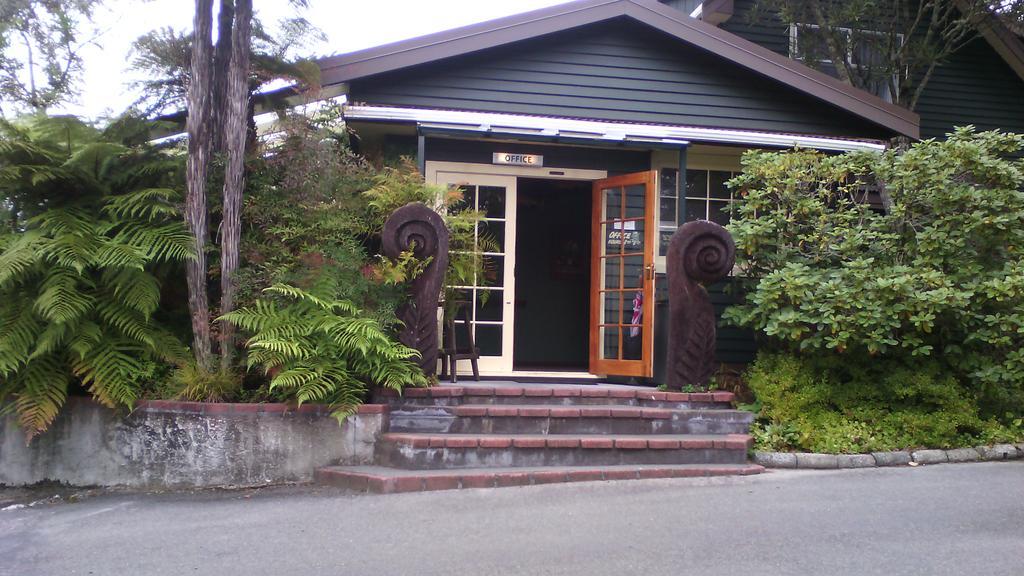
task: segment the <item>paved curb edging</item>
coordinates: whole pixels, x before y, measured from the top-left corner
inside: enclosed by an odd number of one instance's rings
[[[767,468],[812,469],[838,469],[918,465],[1024,459],[1024,443],[1018,444],[1002,444],[945,450],[932,449],[926,450],[879,452],[867,454],[831,454],[775,452],[754,452],[753,462]]]

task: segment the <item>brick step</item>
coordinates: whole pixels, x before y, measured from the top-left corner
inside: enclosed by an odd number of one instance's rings
[[[632,435],[570,434],[545,435],[535,434],[424,434],[390,432],[382,435],[377,447],[376,462],[382,465],[408,469],[433,469],[499,467],[572,466],[597,466],[653,464],[667,465],[684,464],[740,464],[746,462],[751,440],[750,435],[740,434],[716,435]]]
[[[454,470],[406,470],[380,466],[334,466],[317,469],[314,476],[318,483],[369,492],[389,493],[533,485],[570,482],[650,479],[748,475],[761,473],[765,468],[754,464],[729,464],[703,465],[644,465],[470,469]]]
[[[468,384],[464,385],[440,385],[428,388],[407,388],[401,395],[391,390],[382,390],[377,401],[394,405],[434,405],[453,406],[467,404],[553,405],[562,406],[597,405],[614,405],[677,409],[729,409],[735,397],[731,392],[706,392],[692,393],[659,391],[650,387],[610,385],[503,385]]]
[[[425,406],[412,404],[393,407],[390,412],[390,432],[473,433],[498,434],[743,434],[748,432],[754,415],[745,411],[720,409],[683,409],[651,408],[625,405],[577,406],[463,404],[454,406]]]

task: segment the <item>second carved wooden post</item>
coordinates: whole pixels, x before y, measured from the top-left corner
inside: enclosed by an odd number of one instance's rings
[[[714,310],[704,286],[725,278],[732,269],[735,259],[735,244],[728,231],[716,223],[701,220],[684,224],[674,234],[670,242],[667,258],[669,309],[667,368],[666,385],[670,390],[681,390],[685,385],[705,389],[715,369],[714,357],[716,337],[716,323]]]

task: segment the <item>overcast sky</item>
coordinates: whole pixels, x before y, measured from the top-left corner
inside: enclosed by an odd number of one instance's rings
[[[329,40],[310,49],[317,55],[343,53],[561,3],[568,0],[517,0],[513,2],[500,0],[309,0],[310,8],[302,14],[325,33]],[[107,0],[106,6],[97,13],[95,20],[103,32],[96,47],[89,46],[84,52],[86,68],[78,103],[64,106],[65,111],[93,118],[123,111],[135,98],[126,84],[131,78],[127,59],[132,41],[148,31],[165,26],[191,30],[194,4],[191,0]],[[295,12],[286,0],[254,0],[254,7],[260,19],[268,25]]]

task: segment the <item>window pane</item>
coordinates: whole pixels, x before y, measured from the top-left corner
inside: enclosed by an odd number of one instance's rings
[[[477,284],[491,287],[503,287],[505,256],[496,256],[488,255],[483,257],[483,281]]]
[[[641,184],[639,185],[626,186],[624,192],[626,196],[626,218],[641,218],[645,216],[646,185]]]
[[[500,356],[502,349],[502,325],[488,325],[476,324],[476,337],[475,344],[479,348],[481,356]]]
[[[626,256],[624,264],[624,288],[637,288],[641,286],[643,282],[643,256],[639,255],[633,256]]]
[[[605,274],[605,288],[620,288],[621,260],[623,258],[614,256],[603,259],[602,261],[605,267],[604,276]]]
[[[729,211],[730,203],[726,202],[713,201],[709,203],[709,219],[714,222],[724,226],[728,224],[730,219]]]
[[[659,175],[659,196],[677,198],[677,180],[678,170],[667,168],[665,169],[661,169]]]
[[[707,207],[707,201],[699,199],[686,199],[686,221],[703,220],[707,219],[707,215],[706,211]]]
[[[610,324],[619,324],[623,322],[623,311],[622,292],[614,291],[610,292],[602,292],[602,298],[604,302],[603,310],[604,314],[603,322]]]
[[[623,338],[623,359],[632,360],[637,360],[642,359],[642,354],[643,348],[642,343],[643,331],[641,325],[632,325],[621,327]]]
[[[622,209],[622,201],[621,188],[612,188],[604,190],[606,199],[604,220],[607,220],[621,217]]]
[[[452,206],[450,210],[453,213],[457,213],[467,209],[472,209],[475,203],[475,199],[474,199],[476,187],[468,185],[457,186],[457,188],[461,193],[461,199]]]
[[[455,348],[458,350],[468,350],[469,346],[469,333],[470,323],[457,322],[454,324]],[[449,347],[452,345],[451,335],[446,325],[443,335],[443,347]]]
[[[686,191],[686,197],[691,198],[707,198],[707,170],[687,170]]]
[[[506,214],[505,207],[505,188],[493,186],[481,186],[479,189],[479,210],[484,212],[487,218],[505,218]]]
[[[602,346],[602,358],[615,360],[619,359],[619,327],[600,327]]]
[[[478,224],[478,233],[486,238],[493,240],[493,245],[486,245],[483,243],[478,247],[483,251],[505,252],[504,247],[505,223],[496,221],[486,221]]]
[[[676,204],[677,200],[675,198],[661,197],[660,200],[660,219],[661,223],[671,225],[676,223]]]
[[[725,183],[731,178],[731,173],[723,171],[710,171],[710,179],[709,194],[711,198],[730,199],[730,192]]]
[[[623,221],[616,221],[602,225],[605,240],[604,249],[604,254],[620,254],[622,251],[624,234],[622,232]]]
[[[503,290],[477,290],[476,315],[476,320],[485,321],[502,321],[503,317]]]

